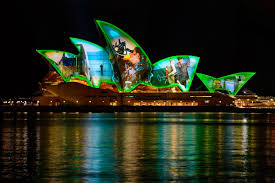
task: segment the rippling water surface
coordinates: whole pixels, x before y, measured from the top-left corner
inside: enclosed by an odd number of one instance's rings
[[[136,113],[129,113],[124,113],[2,113],[0,127],[0,182],[26,181],[33,182],[171,182],[181,182],[186,181],[201,182],[275,182],[275,114],[250,113],[252,114],[238,113],[149,113],[144,112]]]

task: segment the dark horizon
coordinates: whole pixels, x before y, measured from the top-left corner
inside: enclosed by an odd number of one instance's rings
[[[93,42],[102,46],[107,45],[101,33],[93,20],[97,19],[109,22],[119,27],[135,39],[148,55],[152,63],[167,57],[177,55],[192,55],[200,57],[197,72],[219,77],[238,72],[257,72],[244,87],[254,91],[259,95],[275,95],[274,75],[272,65],[275,37],[275,3],[267,0],[261,1],[248,1],[244,0],[227,2],[214,1],[189,1],[168,3],[160,2],[156,3],[148,1],[131,2],[122,0],[116,1],[104,1],[94,2],[86,0],[77,1],[70,0],[66,1],[42,1],[17,2],[14,6],[14,15],[8,19],[10,45],[8,52],[10,57],[8,61],[4,63],[4,71],[1,78],[5,78],[1,92],[1,96],[31,96],[38,88],[38,83],[48,73],[48,65],[40,55],[36,53],[36,49],[49,49],[66,51],[76,53],[76,50],[68,37],[74,37]],[[196,76],[189,91],[194,90],[198,85],[203,85]],[[15,49],[10,49],[12,45]]]

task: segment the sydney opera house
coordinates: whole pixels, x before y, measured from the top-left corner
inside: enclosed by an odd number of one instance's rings
[[[41,96],[35,97],[40,105],[50,106],[69,105],[75,105],[96,106],[100,105],[117,106],[125,105],[134,106],[228,106],[235,105],[236,95],[243,86],[255,73],[251,72],[241,72],[218,78],[199,73],[195,73],[199,62],[199,57],[188,55],[179,55],[166,58],[152,64],[142,47],[131,37],[119,28],[109,23],[102,21],[96,21],[106,40],[107,46],[103,47],[85,40],[70,37],[71,41],[79,51],[77,55],[65,51],[49,50],[37,50],[49,64],[50,71],[40,84],[41,92]],[[189,91],[194,77],[198,77],[209,91]]]

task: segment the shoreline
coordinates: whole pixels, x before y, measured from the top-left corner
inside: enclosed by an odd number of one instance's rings
[[[124,112],[226,112],[247,113],[275,113],[275,108],[239,108],[232,106],[56,106],[4,106],[0,106],[0,112],[96,112],[101,113]]]

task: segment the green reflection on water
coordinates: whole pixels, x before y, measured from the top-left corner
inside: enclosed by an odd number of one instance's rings
[[[1,180],[24,180],[45,182],[144,182],[164,181],[168,182],[190,180],[197,182],[206,180],[222,182],[231,180],[244,182],[259,181],[271,182],[275,180],[272,170],[275,163],[275,139],[274,114],[215,113],[144,113],[41,113],[35,116],[24,114],[16,115],[7,113],[2,115],[1,131],[0,136],[1,141],[0,164]]]

